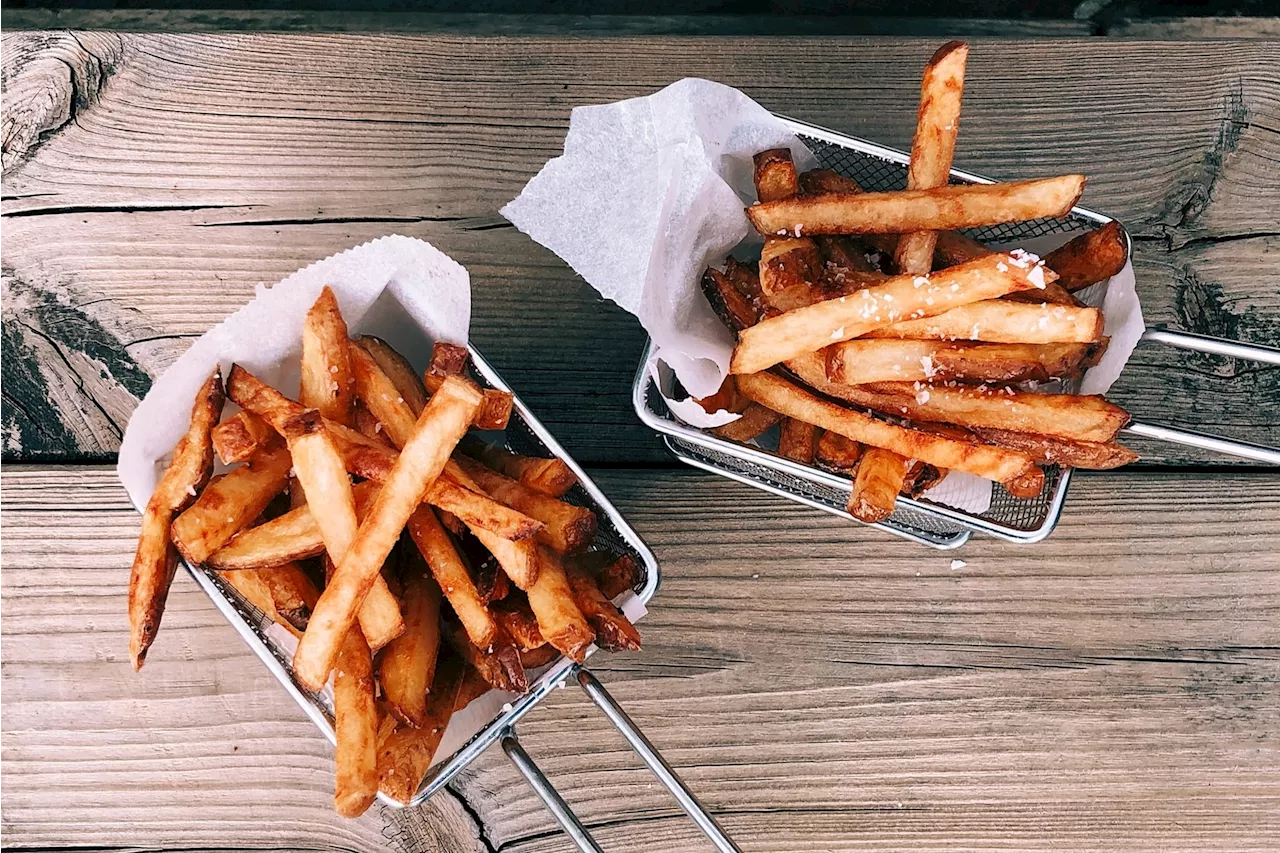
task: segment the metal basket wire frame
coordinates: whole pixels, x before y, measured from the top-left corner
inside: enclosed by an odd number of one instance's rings
[[[544,669],[526,693],[516,698],[457,751],[433,767],[410,802],[400,803],[379,792],[379,801],[393,807],[419,805],[450,782],[491,744],[501,741],[503,749],[572,839],[586,852],[599,849],[516,739],[515,724],[549,693],[571,677],[600,708],[700,828],[723,853],[734,853],[738,849],[592,674],[563,655]],[[655,556],[599,489],[516,395],[514,405],[505,439],[508,449],[523,455],[559,457],[578,476],[578,483],[561,499],[592,509],[599,521],[596,544],[618,554],[630,555],[642,569],[642,578],[632,592],[646,606],[658,589],[661,574]],[[265,665],[332,744],[335,740],[331,706],[325,695],[302,689],[293,678],[291,650],[281,642],[282,633],[272,620],[247,601],[216,572],[185,564],[190,574]],[[475,348],[470,348],[474,377],[482,386],[510,392],[510,388]]]

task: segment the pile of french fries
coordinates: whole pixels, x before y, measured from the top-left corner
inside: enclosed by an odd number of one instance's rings
[[[1138,456],[1113,440],[1130,415],[1099,396],[1033,392],[1040,382],[1076,379],[1100,358],[1107,345],[1102,314],[1072,294],[1119,272],[1128,260],[1123,233],[1115,222],[1077,237],[1042,259],[1025,251],[995,251],[955,230],[1067,214],[1080,197],[1085,179],[1077,175],[985,185],[948,185],[959,122],[968,45],[952,41],[937,51],[925,69],[905,191],[865,193],[855,182],[827,169],[798,174],[788,149],[767,150],[754,157],[758,202],[745,212],[765,240],[758,266],[728,259],[723,269],[708,268],[701,285],[714,310],[737,336],[728,378],[716,394],[698,401],[709,412],[728,410],[743,417],[713,431],[729,440],[749,443],[780,424],[779,455],[853,477],[848,512],[862,521],[879,522],[891,515],[898,495],[917,496],[956,470],[999,482],[1015,497],[1035,497],[1045,487],[1044,465],[1101,469],[1133,462]]]
[[[178,558],[219,573],[241,595],[298,638],[293,677],[306,689],[319,692],[331,679],[337,740],[335,802],[338,812],[352,817],[366,810],[380,789],[401,802],[409,801],[430,767],[450,716],[492,687],[521,692],[530,686],[526,672],[566,655],[581,662],[593,643],[610,650],[639,650],[639,634],[612,601],[641,580],[639,565],[630,557],[594,549],[598,520],[589,509],[561,500],[578,480],[563,460],[519,456],[470,432],[505,429],[514,403],[508,393],[479,387],[467,377],[467,349],[438,343],[424,377],[386,343],[370,336],[351,340],[332,291],[326,287],[307,315],[302,339],[300,399],[290,399],[238,365],[223,379],[216,371],[200,388],[189,425],[145,510],[129,588],[131,658],[139,669],[156,635]],[[225,397],[242,410],[221,421]],[[215,454],[231,469],[213,477]]]

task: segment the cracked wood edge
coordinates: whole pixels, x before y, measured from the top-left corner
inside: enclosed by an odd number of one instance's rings
[[[1280,595],[1273,580],[1280,567],[1280,481],[1271,474],[1080,476],[1057,534],[1034,547],[975,540],[958,552],[934,553],[698,473],[610,471],[594,475],[661,558],[665,583],[642,626],[644,653],[593,658],[593,668],[694,790],[748,849],[845,850],[1012,844],[1027,850],[1153,849],[1262,850],[1280,829]],[[567,849],[550,818],[497,751],[488,752],[454,787],[464,804],[445,798],[424,812],[382,812],[352,824],[331,816],[329,747],[185,576],[176,582],[165,625],[146,670],[129,674],[123,600],[137,518],[110,469],[10,466],[0,481],[6,574],[0,593],[4,617],[5,835],[11,845],[311,847],[538,851]],[[608,850],[702,850],[706,844],[593,706],[571,689],[556,692],[520,725],[525,745]]]
[[[321,256],[393,230],[427,238],[468,266],[475,282],[476,341],[582,461],[665,462],[670,458],[630,412],[629,387],[643,338],[635,322],[601,300],[559,261],[511,229],[494,212],[560,145],[569,106],[644,93],[679,73],[708,73],[744,87],[776,108],[892,143],[909,139],[916,85],[901,60],[931,42],[883,38],[848,52],[840,39],[628,39],[625,60],[611,39],[499,38],[486,43],[485,67],[472,72],[465,110],[447,83],[475,60],[470,41],[454,37],[331,36],[317,37],[6,33],[5,63],[7,158],[3,448],[5,460],[110,459],[135,398],[194,338],[241,305],[259,282],[272,281]],[[1137,266],[1148,322],[1264,343],[1280,344],[1280,296],[1265,286],[1280,208],[1273,162],[1280,157],[1280,79],[1251,69],[1280,67],[1278,46],[1249,42],[1130,45],[1092,41],[1004,43],[979,58],[966,115],[963,166],[1000,175],[1077,171],[1092,173],[1089,203],[1122,216],[1137,238]],[[1279,444],[1280,370],[1143,346],[1114,394],[1145,419]],[[1136,441],[1147,460],[1170,465],[1224,460],[1195,450]],[[1047,79],[1030,91],[1005,55],[1036,60]],[[332,57],[332,75],[295,80],[317,49]],[[367,98],[367,75],[379,69],[383,83]],[[847,82],[884,80],[874,91]],[[598,340],[617,343],[602,357]],[[345,179],[334,189],[335,162]]]

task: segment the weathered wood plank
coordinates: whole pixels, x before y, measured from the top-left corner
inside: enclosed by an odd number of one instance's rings
[[[664,453],[630,413],[627,389],[642,339],[635,323],[601,301],[559,261],[501,223],[495,212],[560,147],[570,106],[643,94],[687,73],[711,76],[742,87],[774,109],[900,146],[910,138],[918,83],[909,57],[925,58],[933,41],[904,39],[614,39],[211,35],[6,35],[6,114],[23,119],[6,130],[6,289],[23,296],[6,300],[6,384],[34,388],[35,400],[5,400],[5,458],[109,457],[129,398],[198,334],[239,305],[255,286],[341,248],[393,230],[429,238],[470,267],[476,284],[476,339],[576,454],[588,462],[660,461]],[[1001,177],[1079,170],[1092,176],[1086,202],[1121,216],[1139,237],[1139,274],[1150,321],[1275,344],[1280,341],[1280,303],[1268,280],[1280,205],[1273,162],[1280,156],[1280,47],[1262,42],[1136,44],[1094,41],[995,43],[974,53],[959,163]],[[1277,443],[1278,371],[1144,348],[1115,395],[1151,420],[1208,424],[1249,441]],[[1178,464],[1209,459],[1198,452],[1145,446],[1151,461]],[[1037,86],[1026,86],[1027,67],[1037,68]]]
[[[1280,479],[1270,474],[1081,476],[1056,535],[1027,548],[975,540],[958,553],[968,564],[953,571],[950,555],[890,542],[884,536],[695,472],[599,472],[599,481],[656,549],[666,580],[644,625],[645,653],[600,659],[594,664],[619,699],[747,849],[829,850],[951,848],[1264,850],[1280,830],[1280,589]],[[370,849],[379,842],[376,817],[343,825],[328,815],[329,750],[187,579],[177,581],[165,628],[145,671],[134,677],[125,659],[124,590],[136,519],[109,469],[9,467],[1,483],[6,562],[3,588],[5,835],[16,846],[63,843],[116,845],[323,846]],[[609,850],[706,848],[601,717],[572,690],[558,693],[521,726],[526,744]],[[498,754],[489,754],[457,786],[491,849],[567,850],[550,819]],[[443,849],[479,849],[457,803],[415,824],[413,833],[434,832]]]

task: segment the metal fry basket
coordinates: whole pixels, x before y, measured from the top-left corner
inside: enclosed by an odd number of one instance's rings
[[[683,462],[854,521],[845,508],[853,485],[850,478],[788,460],[771,452],[768,438],[755,447],[734,443],[680,422],[668,409],[662,395],[673,396],[674,380],[666,377],[661,388],[650,367],[652,346],[647,344],[633,386],[633,405],[642,422],[660,433],[671,452]],[[892,516],[872,526],[938,550],[960,547],[976,532],[1017,543],[1038,542],[1050,534],[1059,520],[1071,478],[1071,470],[1051,466],[1045,469],[1045,487],[1036,498],[1017,498],[993,482],[991,504],[984,513],[971,513],[926,499],[898,498]],[[854,180],[870,192],[905,189],[909,154],[779,115],[813,153],[820,167],[831,169]],[[978,241],[1001,244],[1098,227],[1113,220],[1103,215],[1077,206],[1065,217],[1000,224],[965,232]],[[1134,422],[1125,429],[1127,433],[1280,465],[1280,450],[1163,426]],[[1175,347],[1280,365],[1280,349],[1155,328],[1147,330],[1142,339]],[[993,183],[992,179],[952,169],[951,184]]]
[[[450,782],[495,741],[530,784],[565,831],[583,852],[601,850],[520,743],[515,725],[551,691],[570,679],[579,685],[721,853],[737,853],[737,847],[589,670],[562,655],[535,677],[527,693],[511,699],[496,716],[451,755],[439,761],[428,773],[410,803],[400,803],[379,792],[378,800],[393,807],[418,806]],[[642,579],[632,591],[641,604],[647,605],[659,587],[659,565],[650,550],[599,489],[523,403],[517,396],[505,438],[508,449],[523,455],[560,457],[574,472],[580,482],[561,499],[593,510],[599,522],[596,544],[618,554],[630,555],[642,568]],[[187,570],[260,659],[331,743],[335,742],[332,706],[326,694],[307,691],[296,683],[292,674],[292,637],[243,597],[215,572],[185,564]],[[512,391],[475,348],[470,350],[474,378],[484,387]]]

